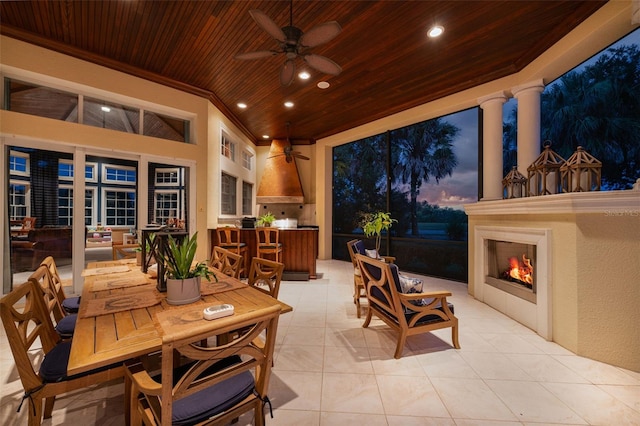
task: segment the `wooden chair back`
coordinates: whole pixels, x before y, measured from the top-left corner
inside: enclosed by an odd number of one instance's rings
[[[452,294],[447,291],[437,291],[403,294],[401,285],[397,265],[358,254],[356,256],[364,284],[369,306],[363,327],[367,328],[374,314],[398,333],[398,340],[394,358],[401,358],[405,341],[408,336],[424,333],[443,328],[452,328],[452,343],[455,348],[460,348],[458,340],[458,321],[453,312],[453,305],[447,302],[447,298]]]
[[[244,259],[242,255],[237,254],[231,251],[218,246],[214,246],[212,256],[209,262],[209,266],[227,275],[238,279],[243,268],[243,263]]]
[[[0,315],[7,338],[24,391],[23,400],[28,398],[29,425],[40,425],[43,418],[51,418],[56,396],[71,391],[117,378],[123,376],[123,367],[119,366],[70,378],[65,375],[55,382],[45,382],[36,369],[45,355],[54,350],[59,354],[70,348],[70,342],[60,343],[60,338],[55,331],[50,317],[47,312],[39,285],[33,281],[28,281],[15,288],[0,300]]]
[[[239,228],[229,226],[227,227],[220,227],[216,229],[217,236],[218,240],[218,245],[226,249],[234,252],[240,255],[240,249],[245,248],[246,250],[246,244],[241,241],[241,232]]]
[[[141,249],[139,244],[112,244],[112,256],[113,260],[128,259],[135,259],[137,255],[137,250]]]
[[[279,241],[279,229],[272,227],[260,227],[256,229],[256,235],[257,257],[261,258],[266,255],[274,255],[274,260],[277,262],[281,261],[282,245]]]
[[[197,392],[217,391],[225,393],[225,385],[220,382],[242,374],[246,377],[253,372],[254,392],[248,391],[240,401],[223,411],[211,415],[206,424],[227,424],[244,412],[255,410],[255,425],[264,425],[263,405],[267,399],[280,306],[275,305],[270,307],[209,321],[204,320],[171,330],[163,330],[161,383],[149,374],[140,362],[127,362],[127,381],[131,387],[131,424],[143,424],[171,425],[174,403]],[[227,343],[212,347],[203,346],[202,342],[209,337],[231,333],[241,329],[245,331]],[[174,377],[176,360],[188,365],[179,377]],[[260,333],[265,333],[265,340],[261,340]]]
[[[25,235],[29,233],[29,230],[34,229],[37,221],[37,217],[24,217],[22,220],[22,226],[20,230],[18,232],[19,235]]]
[[[354,239],[347,242],[348,251],[354,268],[354,296],[353,294],[354,303],[356,306],[356,310],[357,318],[361,318],[361,299],[366,298],[364,283],[362,279],[357,260],[356,256],[359,252],[356,244],[362,243],[358,239]]]
[[[268,294],[274,298],[278,297],[280,285],[284,268],[284,264],[266,259],[254,257],[252,260],[248,280],[248,284],[265,293]]]
[[[49,268],[45,265],[41,265],[29,276],[28,280],[39,286],[42,291],[43,300],[48,313],[56,323],[62,320],[66,315],[62,307],[61,301],[59,298],[58,291],[50,273]]]

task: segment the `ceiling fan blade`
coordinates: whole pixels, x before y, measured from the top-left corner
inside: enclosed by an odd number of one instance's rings
[[[304,55],[304,59],[307,64],[313,68],[323,73],[333,75],[338,75],[341,73],[342,69],[338,64],[331,60],[323,56],[318,55],[314,54],[308,54]]]
[[[286,40],[286,36],[282,30],[271,18],[261,11],[257,9],[249,10],[250,15],[259,26],[272,37],[278,41],[282,43]]]
[[[297,158],[304,160],[309,160],[310,158],[299,153],[294,151],[293,153],[292,151],[292,155]]]
[[[234,57],[235,59],[244,60],[248,60],[259,59],[264,58],[270,56],[274,56],[278,54],[278,52],[276,51],[256,51],[252,52],[249,52],[236,54]]]
[[[280,75],[280,81],[281,85],[286,87],[290,85],[294,79],[295,69],[295,63],[294,59],[289,59],[285,61],[285,62],[281,70]]]
[[[330,21],[316,26],[309,30],[308,32],[304,33],[300,39],[300,43],[302,46],[311,48],[325,43],[333,39],[340,33],[342,29],[338,22],[334,21]]]

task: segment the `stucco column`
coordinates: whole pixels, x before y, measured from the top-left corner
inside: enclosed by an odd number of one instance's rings
[[[503,105],[507,99],[506,94],[502,91],[478,99],[478,102],[483,111],[483,195],[482,200],[494,200],[503,198],[502,184],[503,164]]]
[[[517,163],[518,171],[525,176],[527,176],[527,169],[534,161],[539,156],[541,143],[540,138],[541,130],[540,118],[541,114],[540,99],[540,95],[544,89],[544,84],[542,79],[511,88],[512,93],[518,101],[517,124]]]

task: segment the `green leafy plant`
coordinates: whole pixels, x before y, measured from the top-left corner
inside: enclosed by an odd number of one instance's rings
[[[395,219],[391,218],[391,213],[379,211],[372,213],[364,213],[360,224],[366,237],[370,237],[375,236],[376,240],[376,250],[379,254],[381,241],[381,235],[383,231],[388,231],[391,227],[393,223],[398,221]]]
[[[267,212],[258,218],[258,226],[271,226],[271,225],[276,219],[275,215],[271,212]]]
[[[191,238],[187,238],[179,244],[171,235],[168,239],[168,253],[158,254],[160,261],[164,263],[166,270],[167,278],[174,279],[184,279],[198,277],[203,277],[208,280],[213,276],[217,280],[217,276],[210,270],[205,262],[199,262],[194,265],[194,260],[197,248],[197,231]]]

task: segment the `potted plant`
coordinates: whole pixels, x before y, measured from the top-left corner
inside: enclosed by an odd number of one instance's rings
[[[270,227],[273,222],[276,218],[275,215],[270,212],[267,212],[258,218],[258,226]]]
[[[200,283],[202,276],[209,280],[212,276],[217,280],[215,274],[210,270],[205,262],[200,262],[194,263],[197,246],[197,232],[190,238],[185,238],[180,244],[170,235],[168,239],[168,251],[158,255],[165,266],[167,291],[167,303],[177,305],[191,303],[200,299]]]
[[[366,237],[376,236],[375,245],[376,252],[379,256],[381,240],[381,233],[390,229],[393,223],[398,221],[392,218],[390,214],[391,213],[379,211],[377,212],[364,214],[361,222],[361,226]]]

